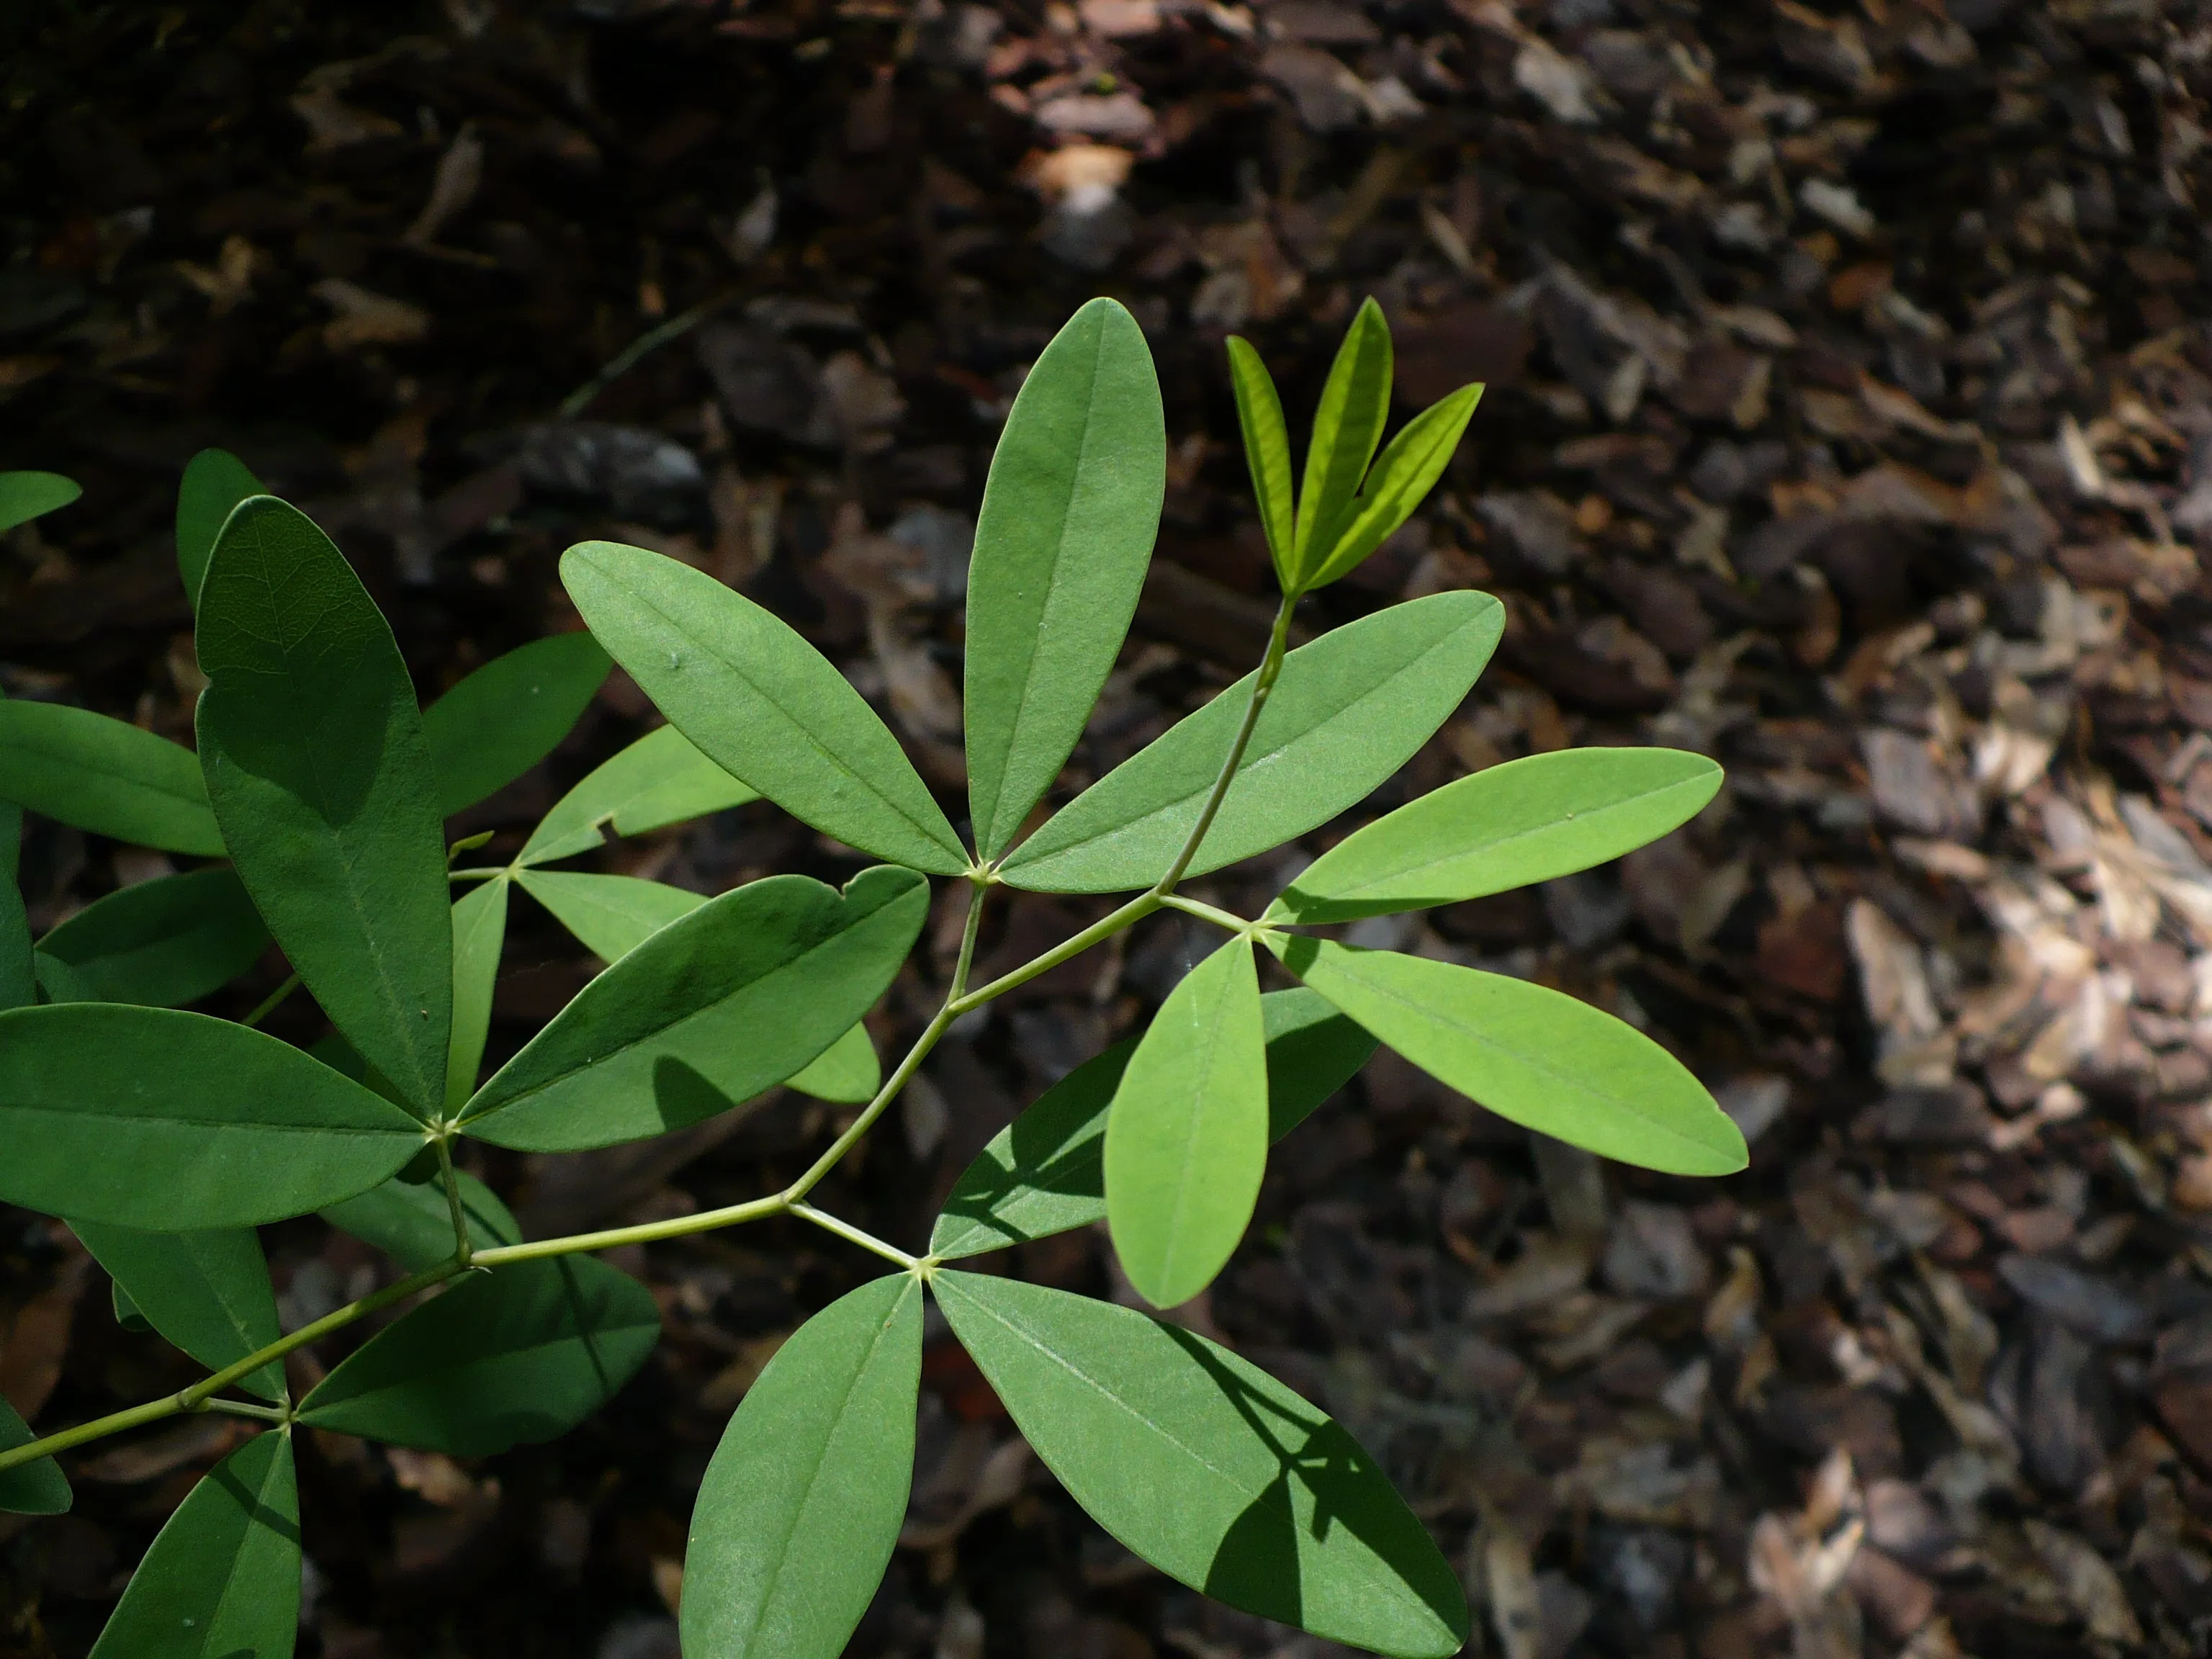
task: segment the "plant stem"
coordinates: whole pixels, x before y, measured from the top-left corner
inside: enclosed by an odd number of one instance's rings
[[[1221,908],[1178,895],[1164,896],[1162,902],[1164,906],[1200,918],[1233,933],[1246,933],[1255,925],[1244,919]]]
[[[289,1413],[281,1407],[222,1399],[211,1399],[204,1402],[200,1408],[204,1411],[244,1417],[282,1425],[289,1419]]]
[[[1262,709],[1280,672],[1287,641],[1287,634],[1296,601],[1294,595],[1285,594],[1279,606],[1263,660],[1256,674],[1248,705],[1232,745],[1199,819],[1177,857],[1153,890],[1164,896],[1174,889],[1189,866],[1229,792]]]
[[[948,1003],[957,1000],[965,992],[979,934],[984,904],[989,888],[988,881],[977,879],[975,884],[956,965],[948,992]]]
[[[1042,955],[981,988],[952,1000],[945,1007],[956,1018],[1033,980],[1130,926],[1160,907],[1162,895],[1155,889],[1139,896]]]
[[[283,1002],[301,982],[300,975],[295,972],[239,1023],[248,1027],[257,1027],[264,1018]]]
[[[876,1237],[862,1230],[803,1202],[795,1202],[790,1206],[790,1212],[910,1270],[918,1265],[918,1259]]]
[[[434,1141],[440,1168],[440,1178],[447,1197],[449,1213],[456,1240],[455,1261],[463,1268],[470,1265],[473,1252],[473,1243],[465,1212],[452,1154],[450,1139],[442,1135]]]
[[[632,1243],[649,1243],[763,1219],[785,1212],[790,1206],[784,1194],[777,1194],[744,1203],[657,1222],[474,1251],[471,1266],[481,1269],[582,1252],[597,1251]]]

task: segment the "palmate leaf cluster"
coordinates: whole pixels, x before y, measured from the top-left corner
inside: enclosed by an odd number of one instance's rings
[[[422,709],[388,626],[328,538],[220,451],[196,459],[180,489],[176,543],[205,675],[194,750],[82,709],[0,701],[0,842],[12,878],[22,809],[205,864],[103,898],[34,941],[11,878],[0,901],[0,1198],[65,1218],[113,1279],[116,1313],[210,1369],[185,1395],[58,1437],[64,1444],[183,1408],[227,1410],[269,1424],[202,1480],[161,1531],[100,1643],[101,1655],[289,1655],[299,1589],[295,1424],[471,1457],[559,1435],[606,1401],[647,1358],[660,1329],[653,1297],[590,1250],[678,1227],[526,1242],[497,1195],[454,1165],[460,1140],[537,1152],[603,1146],[681,1129],[785,1083],[863,1109],[805,1178],[683,1230],[799,1214],[899,1264],[820,1312],[783,1346],[738,1408],[700,1488],[681,1607],[689,1659],[841,1652],[896,1545],[910,1481],[925,1298],[935,1301],[1044,1462],[1100,1524],[1164,1572],[1243,1609],[1390,1655],[1449,1655],[1468,1633],[1455,1574],[1370,1458],[1327,1415],[1224,1347],[1145,1313],[946,1264],[1103,1220],[1131,1284],[1160,1309],[1203,1291],[1240,1243],[1278,1141],[1385,1045],[1497,1113],[1613,1158],[1686,1175],[1741,1168],[1742,1139],[1689,1073],[1649,1037],[1557,990],[1449,961],[1354,947],[1315,928],[1464,900],[1587,868],[1677,827],[1719,787],[1710,760],[1661,749],[1539,754],[1462,779],[1338,841],[1252,920],[1184,899],[1178,882],[1280,846],[1352,807],[1403,765],[1467,697],[1500,636],[1502,608],[1485,594],[1448,592],[1387,608],[1286,650],[1291,606],[1379,547],[1442,475],[1480,392],[1465,387],[1382,443],[1392,388],[1389,335],[1371,301],[1356,318],[1323,392],[1297,489],[1282,408],[1255,354],[1232,340],[1231,374],[1284,605],[1263,662],[1073,800],[1045,806],[1121,647],[1145,578],[1164,495],[1166,434],[1149,350],[1128,313],[1103,299],[1079,310],[1030,371],[993,460],[969,574],[965,682],[967,822],[957,824],[861,694],[784,622],[699,571],[637,547],[586,542],[564,556],[562,577],[588,627],[496,659]],[[1150,1024],[1052,1087],[985,1148],[955,1187],[918,1257],[814,1209],[807,1192],[883,1109],[953,1018],[1169,904],[1219,925],[1226,939],[1175,986]],[[759,799],[875,860],[842,887],[774,875],[714,896],[556,866],[606,842]],[[617,661],[668,719],[564,795],[505,864],[458,866],[443,824],[550,753],[594,695]],[[514,889],[547,908],[607,966],[518,1054],[482,1077],[493,988]],[[281,1337],[257,1226],[312,1212],[386,1253],[406,1278],[303,1332]],[[886,1081],[864,1022],[910,953],[930,910],[932,877],[969,886],[969,937],[940,1014]],[[998,887],[1132,897],[1063,946],[990,986],[965,980],[983,907]],[[246,970],[273,940],[333,1029],[310,1050],[186,1008]],[[70,1496],[47,1444],[0,1405],[0,1509],[52,1514]],[[401,1310],[295,1401],[282,1353],[391,1306]],[[75,487],[44,474],[0,474],[0,522],[64,506]],[[1261,990],[1262,951],[1293,986]]]

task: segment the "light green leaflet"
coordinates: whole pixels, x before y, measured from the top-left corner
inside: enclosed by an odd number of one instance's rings
[[[446,1075],[445,1104],[448,1113],[458,1111],[475,1090],[489,1032],[507,919],[508,877],[503,873],[486,881],[453,904],[453,1012]]]
[[[1264,1173],[1269,1135],[1263,1021],[1252,946],[1237,937],[1197,964],[1171,991],[1131,1056],[1110,1109],[1103,1150],[1105,1194],[1114,1248],[1133,1286],[1157,1307],[1177,1306],[1204,1289],[1227,1262],[1250,1218]]]
[[[864,1024],[854,1024],[812,1061],[784,1080],[787,1086],[832,1103],[857,1103],[872,1100],[880,1085],[882,1074],[879,1059]]]
[[[1006,1279],[940,1269],[932,1285],[947,1319],[1040,1457],[1091,1516],[1125,1546],[1169,1576],[1230,1605],[1371,1651],[1427,1659],[1456,1654],[1468,1632],[1467,1610],[1455,1573],[1372,1460],[1341,1428],[1296,1394],[1233,1353],[1187,1331],[1101,1301]]]
[[[551,912],[574,936],[605,963],[618,961],[664,927],[706,904],[707,896],[664,884],[631,877],[522,869],[515,878],[524,890]]]
[[[175,521],[175,540],[179,574],[187,595],[195,608],[217,538],[230,513],[244,500],[267,493],[259,480],[234,456],[219,448],[199,451],[187,464],[180,481]]]
[[[250,1227],[167,1234],[76,1220],[71,1228],[141,1317],[167,1340],[213,1371],[221,1370],[278,1340],[281,1334],[275,1297],[259,1238]],[[273,1361],[240,1380],[239,1386],[272,1401],[285,1397],[282,1363]]]
[[[1226,798],[1188,872],[1194,876],[1268,849],[1310,830],[1362,799],[1407,762],[1458,706],[1489,659],[1502,630],[1503,606],[1487,594],[1452,591],[1401,604],[1334,630],[1288,654]],[[1252,686],[1247,676],[1079,796],[1005,860],[1003,879],[1018,888],[1055,892],[1100,892],[1148,887],[1164,872],[1194,827],[1241,723]]]
[[[91,1659],[290,1659],[298,1631],[301,1576],[297,1489],[289,1430],[264,1431],[227,1457],[198,1483],[157,1534],[91,1653]]]
[[[1089,1224],[1106,1217],[1103,1150],[1109,1109],[1136,1043],[1129,1039],[1085,1062],[1046,1091],[980,1152],[957,1182],[933,1229],[929,1253],[942,1259],[963,1257]],[[1262,994],[1270,1139],[1279,1139],[1351,1079],[1376,1048],[1375,1040],[1312,991],[1299,988]]]
[[[51,1515],[65,1512],[71,1505],[72,1495],[66,1479],[52,1457],[48,1456],[0,1472],[0,1514]],[[0,1452],[27,1444],[37,1437],[4,1397],[0,1395]]]
[[[1481,397],[1481,386],[1460,387],[1410,422],[1377,459],[1359,495],[1343,510],[1340,531],[1326,544],[1317,544],[1310,551],[1319,562],[1301,591],[1310,591],[1337,580],[1361,562],[1407,520],[1431,490],[1449,464]]]
[[[254,496],[225,521],[203,586],[198,635],[200,667],[212,680],[198,705],[199,749],[209,794],[241,880],[305,986],[356,1049],[426,1119],[444,1100],[452,1002],[452,932],[442,823],[412,684],[390,629],[337,547],[302,514],[272,497]]]
[[[733,890],[664,927],[599,976],[471,1100],[463,1121],[466,1133],[521,1151],[574,1150],[654,1135],[723,1111],[792,1075],[851,1028],[888,986],[917,935],[928,908],[928,883],[915,872],[881,866],[858,874],[842,893],[805,877],[776,876]]]
[[[168,1232],[253,1225],[308,1212],[375,1185],[404,1164],[423,1146],[423,1131],[398,1108],[289,1045],[245,1026],[185,1012],[76,1002],[0,1013],[1,1200],[55,1215]]]
[[[1101,297],[1081,307],[1048,345],[1025,378],[995,449],[980,512],[969,580],[963,706],[971,816],[980,854],[993,859],[1009,844],[1073,748],[1119,650],[1137,604],[1157,531],[1165,485],[1165,420],[1151,356],[1139,325],[1119,302]]]
[[[270,943],[268,932],[234,871],[218,868],[157,878],[109,893],[58,926],[40,941],[39,950],[73,968],[96,1000],[155,1006],[182,1006],[207,996],[252,967]]]
[[[892,734],[841,673],[787,624],[706,574],[663,556],[611,543],[589,542],[571,548],[562,559],[562,581],[594,634],[678,728],[716,763],[811,827],[879,858],[939,874],[959,874],[969,862],[955,832]]]
[[[532,866],[568,857],[605,844],[606,827],[619,836],[633,836],[758,799],[758,793],[712,763],[673,726],[660,727],[635,741],[592,772],[558,801],[532,832],[516,862]]]
[[[72,480],[54,473],[33,471],[0,471],[0,533],[74,502],[82,495],[82,488]]]
[[[913,1276],[898,1273],[865,1284],[812,1317],[778,1350],[734,1413],[700,1486],[687,1549],[680,1616],[683,1651],[692,1659],[836,1659],[845,1649],[887,1567],[906,1511],[912,1476],[921,1352],[921,1291]]]
[[[83,709],[20,700],[0,701],[0,786],[11,801],[64,823],[132,843],[192,856],[223,857],[225,844],[208,802],[199,764],[190,750],[121,721]]]
[[[604,649],[587,633],[574,632],[540,638],[495,659],[473,672],[422,712],[422,729],[436,780],[441,812],[447,817],[489,797],[544,758],[567,735],[597,693],[611,665]]]
[[[407,1182],[395,1177],[368,1191],[322,1210],[322,1219],[391,1255],[407,1273],[417,1273],[447,1261],[453,1255],[455,1241],[447,1199],[439,1182]],[[464,1215],[475,1249],[488,1249],[521,1242],[521,1231],[507,1206],[477,1178],[463,1170],[456,1172]]]
[[[1279,582],[1287,592],[1293,587],[1294,500],[1289,441],[1281,404],[1272,379],[1255,350],[1243,337],[1232,336],[1227,339],[1227,352],[1242,434],[1261,522]]]
[[[1308,867],[1272,905],[1264,920],[1297,924],[1326,923],[1455,902],[1553,878],[1609,860],[1668,833],[1702,810],[1720,787],[1723,769],[1703,756],[1668,749],[1581,748],[1535,755],[1497,765],[1437,789],[1353,833]]]
[[[1308,586],[1345,525],[1388,418],[1393,373],[1393,352],[1389,330],[1379,307],[1371,297],[1363,302],[1341,344],[1323,390],[1306,457],[1297,510],[1294,562],[1299,592]]]
[[[1313,938],[1270,935],[1267,941],[1292,972],[1385,1043],[1439,1080],[1505,1118],[1605,1157],[1667,1173],[1704,1176],[1734,1173],[1748,1163],[1743,1136],[1691,1073],[1659,1045],[1618,1019],[1560,992],[1502,975],[1391,951],[1364,951]]]
[[[299,1420],[309,1425],[458,1456],[481,1456],[554,1437],[573,1427],[613,1397],[646,1361],[661,1333],[658,1306],[646,1287],[594,1256],[580,1255],[515,1263],[457,1281],[380,1332],[331,1371],[301,1403]]]

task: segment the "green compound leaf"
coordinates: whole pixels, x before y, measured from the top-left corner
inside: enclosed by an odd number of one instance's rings
[[[48,1456],[0,1472],[0,1514],[44,1516],[68,1511],[74,1498],[66,1479],[53,1457]],[[0,1395],[0,1451],[13,1450],[38,1438],[4,1397]]]
[[[1569,995],[1525,981],[1443,962],[1301,937],[1270,935],[1267,941],[1291,971],[1412,1063],[1501,1116],[1604,1157],[1667,1173],[1710,1176],[1740,1171],[1749,1161],[1742,1135],[1692,1073],[1656,1042],[1620,1021]]]
[[[1090,1224],[1107,1215],[1103,1154],[1109,1110],[1136,1043],[1129,1039],[1084,1063],[1040,1097],[976,1157],[957,1182],[933,1231],[928,1251],[942,1260],[960,1258]],[[1270,1139],[1279,1139],[1351,1079],[1374,1051],[1376,1041],[1313,992],[1300,988],[1263,994]]]
[[[573,632],[541,638],[498,657],[474,671],[422,712],[422,728],[435,775],[441,812],[447,817],[489,797],[542,760],[568,734],[604,682],[612,664],[603,647],[587,633]]]
[[[422,1129],[396,1106],[288,1044],[242,1025],[184,1012],[76,1003],[12,1010],[0,1019],[0,1200],[65,1218],[169,1232],[255,1225],[308,1212],[374,1186],[407,1163],[423,1145]]]
[[[814,829],[887,860],[939,874],[959,874],[969,862],[957,836],[893,735],[840,672],[785,623],[706,574],[660,555],[616,544],[592,541],[570,548],[562,559],[562,579],[594,634],[684,734],[717,764]]]
[[[153,1006],[182,1006],[206,997],[251,968],[270,942],[267,929],[234,871],[212,869],[161,878],[119,890],[95,902],[55,928],[40,941],[39,950],[73,968],[98,1000]]]
[[[454,1253],[454,1233],[446,1193],[439,1182],[410,1182],[393,1178],[369,1191],[323,1209],[320,1218],[335,1227],[385,1252],[410,1273],[421,1272],[451,1259]],[[478,1179],[465,1171],[456,1171],[464,1215],[474,1248],[481,1249],[521,1243],[520,1229],[505,1203]]]
[[[1407,762],[1458,706],[1487,661],[1503,629],[1503,606],[1487,594],[1452,591],[1401,604],[1337,629],[1288,654],[1221,809],[1188,871],[1194,877],[1268,849],[1309,830],[1362,799]],[[1146,888],[1164,874],[1196,823],[1243,719],[1252,686],[1249,676],[1223,692],[1085,792],[1006,859],[1002,878],[1017,888],[1054,892],[1100,892]]]
[[[1344,1430],[1296,1394],[1236,1355],[1194,1334],[1126,1308],[1016,1281],[940,1269],[932,1285],[947,1319],[1040,1457],[1087,1511],[1122,1544],[1176,1580],[1238,1608],[1367,1650],[1415,1659],[1441,1659],[1457,1652],[1468,1634],[1467,1608],[1454,1571],[1372,1460]]]
[[[650,1292],[639,1282],[594,1257],[580,1255],[520,1262],[462,1279],[387,1327],[337,1366],[301,1401],[298,1419],[313,1426],[457,1456],[483,1456],[564,1434],[614,1396],[646,1361],[660,1334],[660,1313]]]
[[[54,473],[33,471],[0,471],[0,533],[74,502],[82,495],[82,488],[70,478]]]
[[[1307,592],[1334,581],[1359,564],[1407,520],[1428,494],[1448,465],[1480,398],[1483,386],[1473,385],[1458,389],[1410,422],[1384,450],[1373,468],[1360,495],[1344,510],[1348,522],[1331,544],[1313,550],[1320,562],[1304,586]]]
[[[180,481],[175,521],[175,542],[179,573],[188,598],[197,610],[205,574],[224,522],[237,506],[247,498],[268,493],[259,480],[234,455],[216,447],[200,451],[187,464]]]
[[[1227,340],[1227,351],[1243,441],[1263,528],[1279,582],[1287,592],[1292,586],[1294,544],[1294,497],[1289,441],[1282,408],[1273,381],[1255,349],[1242,337],[1231,336]]]
[[[227,1457],[198,1483],[157,1534],[91,1653],[90,1659],[290,1659],[297,1636],[302,1573],[295,1470],[289,1430],[261,1433]]]
[[[711,762],[674,726],[662,726],[635,741],[592,772],[557,803],[536,828],[516,861],[524,866],[548,863],[592,849],[605,843],[606,827],[618,836],[633,836],[758,799],[758,793]]]
[[[704,895],[639,878],[522,869],[514,878],[593,954],[610,964],[622,958],[666,925],[691,913],[708,902]]]
[[[465,1109],[464,1130],[495,1144],[529,1151],[575,1150],[655,1135],[719,1113],[795,1073],[852,1027],[887,988],[918,934],[928,908],[928,882],[915,872],[878,866],[855,877],[842,892],[802,876],[775,876],[731,890],[660,930],[598,977],[481,1090]]]
[[[1661,748],[1580,748],[1534,755],[1492,767],[1447,785],[1358,830],[1306,868],[1270,908],[1264,920],[1297,924],[1328,923],[1456,902],[1556,878],[1609,860],[1668,833],[1694,816],[1714,797],[1723,777],[1721,767],[1700,755]]]
[[[443,1102],[451,1019],[453,937],[442,823],[413,687],[390,629],[338,550],[303,514],[270,496],[243,502],[224,524],[203,586],[198,635],[200,666],[212,682],[198,704],[199,748],[209,793],[241,879],[292,965],[331,1021],[420,1116],[428,1117]]]
[[[274,1293],[258,1235],[251,1227],[167,1234],[76,1220],[71,1228],[115,1284],[118,1294],[161,1336],[211,1370],[220,1370],[279,1340],[280,1329]],[[270,1401],[281,1401],[285,1392],[282,1363],[272,1361],[240,1380],[240,1386]]]
[[[453,904],[453,1012],[446,1074],[445,1104],[449,1114],[459,1110],[475,1090],[489,1032],[506,927],[509,878],[502,872]]]
[[[191,856],[222,857],[226,849],[202,779],[200,764],[190,750],[122,721],[84,709],[11,699],[0,702],[0,787],[13,802],[64,823],[128,842]]]
[[[963,699],[971,813],[979,853],[988,860],[1004,850],[1073,749],[1133,618],[1156,535],[1165,487],[1165,421],[1151,354],[1137,322],[1119,302],[1100,297],[1083,306],[1050,343],[1022,385],[994,453],[977,524],[969,585]]]
[[[1115,1249],[1134,1288],[1157,1307],[1178,1306],[1206,1287],[1230,1259],[1250,1218],[1264,1174],[1268,1141],[1263,1019],[1253,951],[1249,939],[1237,937],[1217,950],[1176,983],[1131,1055],[1109,1113],[1103,1153],[1107,1212]]]
[[[1297,512],[1294,562],[1298,592],[1309,586],[1347,520],[1388,417],[1393,374],[1393,354],[1389,332],[1379,306],[1371,297],[1364,301],[1344,338],[1322,392],[1306,459]]]
[[[898,1273],[861,1285],[812,1317],[778,1350],[732,1416],[701,1486],[688,1544],[680,1615],[682,1647],[690,1659],[836,1659],[846,1648],[890,1561],[907,1508],[913,1468],[922,1336],[921,1292],[915,1277]]]

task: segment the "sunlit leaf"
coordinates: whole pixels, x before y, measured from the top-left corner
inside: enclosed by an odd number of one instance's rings
[[[218,868],[157,878],[120,889],[70,917],[40,940],[39,950],[71,966],[98,1000],[154,1006],[182,1006],[207,996],[251,969],[270,942],[267,929],[234,871]]]
[[[605,652],[588,633],[571,632],[538,639],[500,656],[474,671],[423,711],[422,729],[437,783],[440,810],[447,817],[488,797],[544,759],[568,734],[593,698],[611,665]]]
[[[1243,446],[1262,525],[1279,580],[1287,592],[1294,583],[1294,496],[1289,441],[1283,411],[1273,382],[1255,350],[1244,339],[1232,335],[1227,341],[1227,351]]]
[[[1483,393],[1481,386],[1468,386],[1455,391],[1409,422],[1377,458],[1359,495],[1344,511],[1341,531],[1326,545],[1317,544],[1310,551],[1318,562],[1304,586],[1308,591],[1336,580],[1365,559],[1407,520],[1430,492],[1448,465]]]
[[[515,877],[526,891],[546,907],[578,940],[605,963],[617,962],[672,921],[689,915],[708,902],[705,895],[634,877],[523,869]]]
[[[1378,304],[1370,297],[1363,302],[1341,343],[1317,408],[1297,505],[1294,565],[1300,589],[1308,584],[1346,523],[1388,418],[1393,374],[1393,353],[1389,332]]]
[[[535,829],[517,860],[529,866],[569,857],[604,844],[607,828],[620,836],[633,836],[758,799],[758,793],[708,758],[672,725],[647,733],[592,771],[557,802]]]
[[[855,1024],[813,1060],[786,1079],[787,1085],[805,1093],[835,1103],[858,1103],[872,1098],[881,1084],[880,1061],[864,1024]]]
[[[175,519],[175,545],[180,576],[188,599],[196,606],[217,538],[230,513],[246,498],[267,493],[260,481],[235,456],[217,447],[197,453],[185,466],[180,481]]]
[[[60,822],[121,841],[193,856],[220,857],[225,854],[223,839],[210,807],[198,761],[190,750],[124,722],[84,709],[18,699],[0,701],[0,789],[13,802]]]
[[[275,1297],[259,1238],[251,1227],[178,1233],[146,1231],[78,1220],[71,1228],[142,1318],[167,1340],[212,1371],[223,1369],[277,1340],[281,1334]],[[270,1401],[284,1398],[282,1364],[272,1361],[240,1380],[239,1386]]]
[[[455,1236],[447,1198],[441,1182],[409,1182],[395,1177],[365,1193],[325,1208],[320,1213],[325,1222],[389,1255],[408,1273],[420,1272],[449,1260],[455,1253]],[[474,1249],[488,1249],[521,1243],[521,1231],[507,1206],[482,1181],[463,1170],[455,1172],[465,1218]]]

